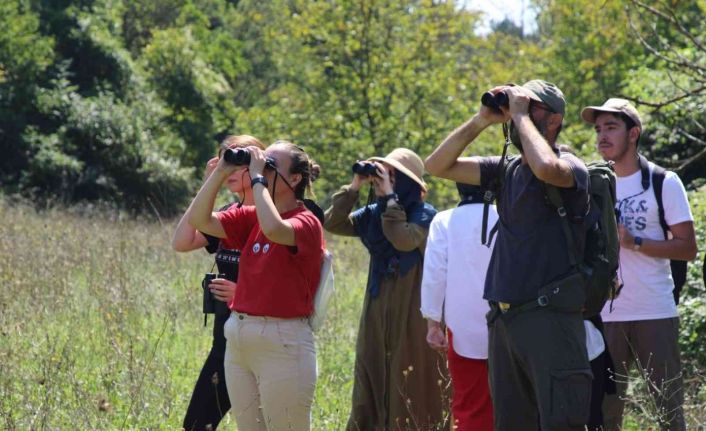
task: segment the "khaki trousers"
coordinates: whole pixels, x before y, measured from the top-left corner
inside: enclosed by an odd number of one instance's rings
[[[237,426],[240,431],[280,431],[285,430],[306,431],[310,429],[310,417],[317,376],[315,347],[312,331],[306,318],[288,319],[254,316],[233,312],[225,325],[226,348],[224,368],[227,388]]]

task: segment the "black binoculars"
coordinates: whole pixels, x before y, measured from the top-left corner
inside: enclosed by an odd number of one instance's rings
[[[245,166],[250,164],[251,159],[251,155],[249,151],[245,149],[241,148],[229,148],[223,153],[223,157],[226,162],[233,165],[240,166]],[[268,156],[266,162],[266,167],[272,169],[276,169],[276,161]]]
[[[377,168],[373,163],[369,162],[357,162],[352,165],[352,172],[361,176],[367,177],[370,176],[379,176]]]
[[[495,94],[488,92],[484,93],[481,98],[481,103],[485,106],[495,110],[501,113],[501,107],[509,108],[509,98],[507,94],[503,91]]]
[[[215,279],[218,278],[224,279],[226,278],[225,274],[206,273],[202,281],[203,297],[203,314],[216,314],[223,315],[229,313],[228,305],[226,303],[215,298],[208,285]]]

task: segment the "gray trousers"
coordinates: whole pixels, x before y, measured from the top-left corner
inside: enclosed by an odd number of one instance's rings
[[[495,420],[495,431],[511,431],[541,429],[545,431],[583,431],[589,415],[592,379],[591,369],[587,356],[583,318],[579,312],[560,312],[544,306],[516,312],[511,309],[505,314],[495,309],[488,314],[489,332],[489,373]]]
[[[603,405],[605,431],[616,431],[621,430],[629,370],[637,368],[641,377],[649,379],[650,392],[658,412],[654,412],[660,417],[659,427],[665,431],[681,431],[686,430],[682,406],[684,399],[678,339],[679,320],[676,318],[621,322],[608,322],[604,324],[606,341],[615,366],[616,395],[606,396]]]

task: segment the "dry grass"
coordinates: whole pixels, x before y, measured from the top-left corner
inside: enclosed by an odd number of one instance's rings
[[[39,213],[29,206],[0,200],[0,285],[0,429],[178,429],[195,380],[210,346],[211,327],[204,328],[200,305],[200,277],[211,268],[212,258],[201,251],[180,256],[168,248],[172,225],[132,220],[114,211],[50,209]],[[367,256],[358,243],[351,240],[338,240],[335,245],[342,250],[356,249],[344,259],[338,256],[335,263],[338,291],[331,307],[329,320],[317,339],[319,375],[314,413],[314,429],[333,430],[342,428],[347,420],[358,318],[364,286],[357,278],[365,274]]]

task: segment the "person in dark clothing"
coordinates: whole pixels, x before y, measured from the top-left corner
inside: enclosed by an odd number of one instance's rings
[[[225,274],[226,278],[215,278],[209,287],[214,296],[223,303],[224,307],[217,307],[214,317],[212,346],[196,382],[183,422],[183,428],[188,431],[201,431],[207,429],[215,430],[222,419],[231,407],[227,391],[224,374],[224,359],[226,344],[223,328],[230,315],[227,304],[234,296],[236,285],[240,252],[226,239],[221,239],[196,231],[188,222],[190,207],[182,217],[174,233],[172,244],[173,249],[180,252],[186,252],[204,247],[208,252],[215,255],[215,263],[220,274]],[[227,184],[230,191],[238,195],[240,202],[227,205],[218,211],[225,211],[233,205],[254,205],[247,169],[236,172],[228,178]],[[264,149],[264,145],[256,138],[246,135],[230,135],[222,142],[217,156],[208,161],[205,176],[209,176],[215,167],[224,150],[230,148],[243,148],[254,146]]]
[[[603,321],[599,313],[584,320],[584,324],[586,331],[586,342],[593,379],[591,390],[590,412],[587,424],[588,431],[603,431],[604,427],[604,418],[602,409],[602,405],[606,394],[610,395],[614,395],[617,389],[616,384],[608,370],[614,368],[613,362],[609,352],[605,338]],[[575,151],[569,146],[563,144],[558,146],[560,151],[570,153],[576,155]]]
[[[496,431],[512,431],[535,428],[538,423],[544,431],[584,430],[589,414],[592,377],[586,346],[586,334],[581,310],[585,299],[581,276],[571,262],[562,216],[582,217],[588,209],[589,181],[587,166],[574,155],[560,151],[557,142],[565,111],[565,98],[554,84],[534,79],[521,86],[499,86],[489,91],[494,100],[499,93],[504,93],[506,103],[497,109],[482,105],[479,112],[449,135],[426,160],[426,168],[433,175],[459,182],[477,185],[496,192],[498,214],[497,235],[487,274],[484,295],[492,307],[487,317],[489,328],[489,373]],[[484,130],[491,125],[509,122],[509,138],[522,155],[510,161],[499,157],[461,157],[464,150]],[[546,202],[547,187],[555,187],[565,205],[560,212]],[[573,230],[579,231],[581,224],[574,224]]]
[[[587,424],[588,431],[602,431],[604,428],[604,418],[602,408],[603,403],[606,394],[612,395],[616,393],[616,384],[607,370],[614,369],[613,361],[605,341],[603,322],[599,314],[585,320],[595,327],[597,337],[600,336],[600,342],[603,346],[603,351],[594,358],[589,354],[591,369],[593,376],[591,391],[590,413]],[[588,326],[587,324],[587,333],[589,332]]]

